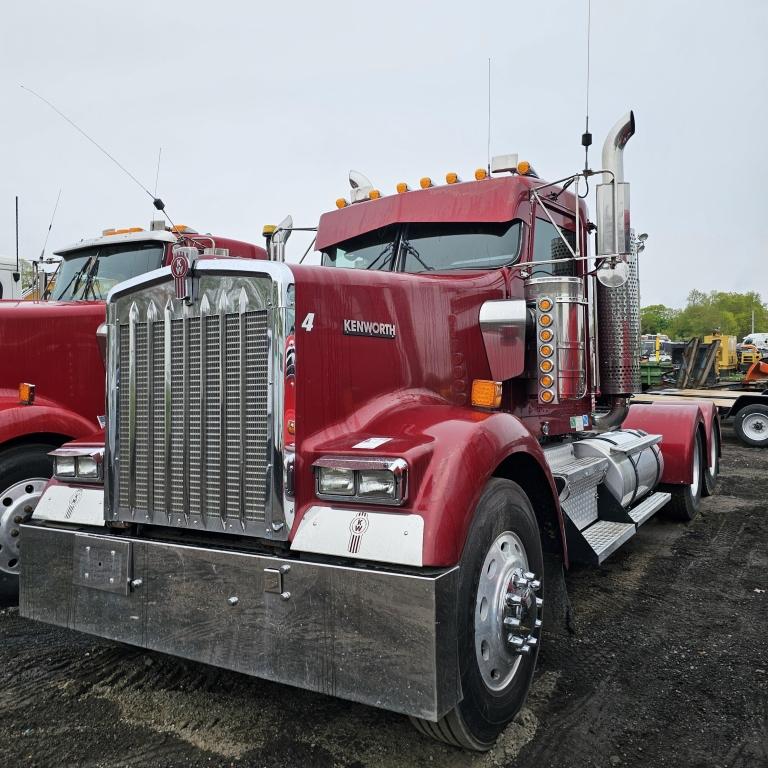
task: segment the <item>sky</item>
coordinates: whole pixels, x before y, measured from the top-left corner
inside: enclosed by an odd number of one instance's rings
[[[46,252],[113,227],[148,226],[153,213],[150,197],[63,119],[20,86],[33,89],[55,104],[153,191],[162,147],[157,191],[173,220],[199,230],[261,243],[262,226],[292,215],[296,226],[310,226],[342,196],[349,197],[348,170],[364,172],[384,194],[393,194],[399,180],[415,185],[424,174],[441,181],[449,170],[467,179],[487,162],[488,62],[491,58],[491,154],[518,153],[544,178],[561,178],[583,167],[582,135],[586,108],[587,0],[476,2],[445,0],[298,2],[163,0],[26,2],[4,5],[0,38],[0,254],[15,252],[14,196],[20,197],[20,249],[22,257],[36,258],[41,252],[59,189],[62,193]],[[634,229],[650,235],[640,263],[642,303],[683,307],[689,290],[758,291],[768,301],[768,252],[761,190],[768,173],[768,1],[759,0],[592,0],[589,104],[593,167],[598,167],[604,134],[631,107],[635,112],[637,131],[625,150],[625,176],[630,185]],[[288,243],[288,261],[298,259],[309,244],[308,236],[297,232]]]

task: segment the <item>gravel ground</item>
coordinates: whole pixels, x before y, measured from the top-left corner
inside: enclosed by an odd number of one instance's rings
[[[558,766],[768,766],[768,516],[764,500],[768,495],[768,451],[743,447],[727,433],[718,495],[705,501],[702,514],[689,526],[652,519],[629,544],[599,569],[577,568],[568,575],[568,587],[576,616],[578,633],[545,636],[535,686],[526,707],[488,755],[472,755],[422,738],[400,716],[23,620],[14,607],[0,610],[0,766],[338,766],[346,768],[425,766]]]

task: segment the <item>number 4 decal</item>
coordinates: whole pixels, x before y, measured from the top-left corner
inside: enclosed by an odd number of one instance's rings
[[[307,332],[311,332],[313,330],[315,313],[310,312],[306,316],[300,326],[305,329]]]

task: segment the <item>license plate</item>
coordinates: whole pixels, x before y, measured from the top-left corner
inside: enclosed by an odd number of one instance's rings
[[[96,536],[77,534],[74,541],[73,574],[73,584],[94,589],[121,594],[128,594],[131,569],[131,542]]]

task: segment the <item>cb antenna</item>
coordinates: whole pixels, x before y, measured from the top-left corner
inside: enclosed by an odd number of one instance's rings
[[[44,242],[39,259],[41,261],[43,261],[45,252],[57,210],[58,208],[62,190],[60,188],[50,222],[47,231]]]
[[[585,150],[584,171],[588,171],[589,167],[588,156],[589,148],[592,143],[592,135],[589,131],[589,99],[590,77],[590,55],[591,33],[591,0],[587,0],[587,35],[586,58],[586,80],[585,131],[582,135],[581,143]]]
[[[161,160],[162,152],[162,147],[159,148],[157,163],[154,190],[153,198],[157,199],[157,191],[159,176]]]
[[[165,210],[165,203],[154,195],[124,166],[111,154],[91,137],[72,120],[48,100],[33,90],[23,85],[19,86],[33,95],[47,105],[74,128],[108,158],[131,179],[153,200],[153,204],[156,209],[162,212],[168,221],[172,228],[174,228],[173,222]]]
[[[487,141],[487,169],[488,175],[490,178],[491,168],[491,157],[490,153],[491,137],[491,59],[489,56],[488,61],[488,108]]]

